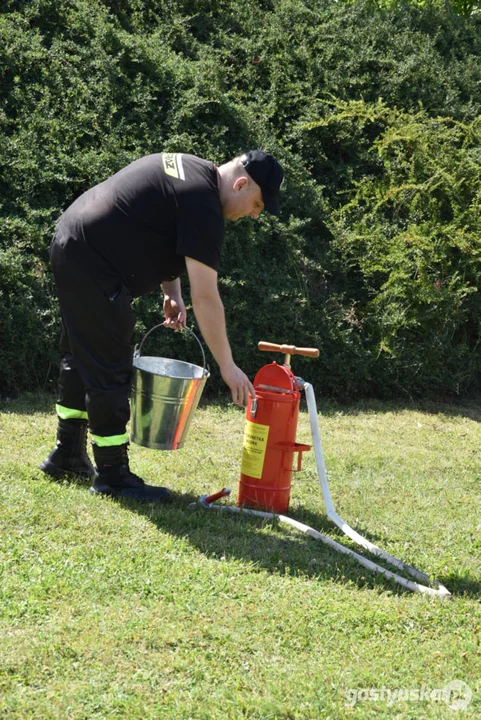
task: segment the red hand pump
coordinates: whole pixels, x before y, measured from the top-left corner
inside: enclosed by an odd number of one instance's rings
[[[300,401],[300,391],[296,378],[290,368],[290,356],[296,354],[311,357],[319,357],[319,350],[315,348],[300,348],[290,345],[280,345],[259,341],[258,350],[280,352],[285,354],[284,364],[280,365],[274,362],[261,368],[254,379],[255,398],[250,398],[247,406],[241,472],[239,483],[237,506],[259,508],[278,513],[285,513],[288,509],[290,497],[292,473],[301,470],[302,453],[311,449],[310,445],[300,444],[295,441]],[[297,469],[293,470],[294,454],[298,453]]]

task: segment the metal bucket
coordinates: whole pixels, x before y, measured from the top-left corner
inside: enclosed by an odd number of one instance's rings
[[[182,448],[209,373],[206,363],[204,350],[198,338],[189,328],[185,328],[198,342],[202,352],[203,367],[181,361],[159,357],[141,356],[142,346],[149,334],[162,325],[156,325],[143,338],[139,348],[134,350],[131,404],[131,440],[141,446],[159,450],[174,450]]]

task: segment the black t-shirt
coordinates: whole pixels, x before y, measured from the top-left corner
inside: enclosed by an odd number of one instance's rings
[[[224,221],[217,181],[217,171],[214,163],[186,154],[171,154],[164,153],[150,155],[135,161],[105,181],[84,193],[66,210],[59,220],[61,227],[74,237],[87,243],[118,273],[135,298],[156,288],[163,280],[173,280],[185,270],[185,255],[218,270],[224,237]]]

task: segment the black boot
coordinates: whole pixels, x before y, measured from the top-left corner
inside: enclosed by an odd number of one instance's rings
[[[147,485],[144,481],[130,470],[126,443],[120,446],[102,447],[93,444],[93,451],[98,474],[90,490],[91,494],[99,494],[108,496],[132,498],[136,500],[163,503],[171,503],[173,498],[171,491],[166,488]]]
[[[52,477],[59,478],[66,476],[79,476],[83,478],[93,478],[97,474],[87,454],[87,421],[82,419],[74,419],[64,420],[59,418],[58,425],[56,446],[40,466],[40,469]]]

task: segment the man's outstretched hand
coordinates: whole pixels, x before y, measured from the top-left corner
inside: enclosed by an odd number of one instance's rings
[[[233,403],[240,407],[244,407],[248,405],[249,396],[255,397],[255,391],[253,385],[243,371],[233,363],[225,370],[221,369],[221,374],[224,381],[231,390]]]

